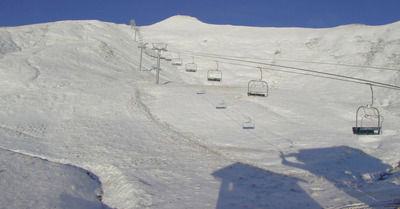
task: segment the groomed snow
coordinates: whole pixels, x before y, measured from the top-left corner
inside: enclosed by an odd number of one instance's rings
[[[24,156],[1,158],[5,162],[0,168],[0,206],[4,208],[33,207],[40,201],[39,207],[55,202],[58,208],[70,208],[88,199],[96,201],[101,191],[94,186],[101,182],[103,205],[97,201],[93,208],[335,208],[398,207],[400,200],[399,150],[400,90],[374,87],[374,105],[384,117],[383,134],[376,136],[353,136],[351,129],[354,124],[357,107],[372,103],[369,85],[307,75],[293,69],[275,67],[278,65],[342,75],[399,86],[400,53],[400,23],[378,26],[350,25],[324,29],[290,28],[264,28],[207,24],[187,16],[175,16],[153,25],[139,27],[140,39],[149,44],[162,42],[168,44],[166,55],[183,59],[183,65],[178,67],[165,60],[161,60],[160,85],[155,84],[156,60],[144,53],[142,71],[139,70],[140,49],[134,39],[135,32],[130,26],[96,21],[66,21],[0,29],[0,147],[4,156]],[[47,166],[68,164],[60,175],[71,179],[53,184],[43,183],[21,185],[7,172],[23,169],[38,173],[50,181],[57,177],[48,172],[38,172]],[[263,79],[268,82],[270,89],[268,97],[247,97],[247,83],[261,76],[257,67],[263,67]],[[78,178],[86,178],[86,189],[72,198],[64,196],[62,188],[71,189]],[[209,82],[206,78],[208,70],[217,68],[223,72],[223,82]],[[21,200],[21,188],[36,191],[41,195],[30,194],[28,201]],[[196,73],[185,72],[184,65],[193,61],[199,66]],[[254,129],[243,129],[242,125],[250,120],[255,124]],[[84,169],[98,177],[99,182],[87,175],[75,166]],[[21,178],[36,181],[32,174]],[[40,167],[30,164],[38,160]],[[226,108],[218,108],[222,102]]]

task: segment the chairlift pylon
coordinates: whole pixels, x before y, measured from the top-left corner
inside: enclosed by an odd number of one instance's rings
[[[194,62],[194,58],[192,56],[192,63],[187,63],[185,66],[185,71],[188,72],[196,72],[197,70],[197,66]]]
[[[375,107],[373,105],[374,98],[373,89],[371,84],[369,84],[371,89],[372,99],[371,104],[359,107],[356,112],[356,126],[352,128],[353,134],[360,135],[377,135],[381,134],[382,122],[382,118],[383,118],[380,114],[379,110]]]
[[[214,70],[209,70],[207,73],[207,80],[210,81],[214,81],[221,82],[222,80],[222,71],[218,70],[218,62],[216,61],[217,65],[217,68]]]
[[[248,96],[256,96],[267,97],[269,88],[268,87],[268,83],[262,80],[263,78],[263,72],[261,68],[259,68],[261,73],[261,75],[260,79],[256,80],[250,80],[248,83],[248,93],[247,91]]]

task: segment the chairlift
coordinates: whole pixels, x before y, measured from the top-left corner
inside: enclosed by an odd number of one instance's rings
[[[221,102],[216,105],[216,109],[226,109],[227,107],[227,105],[223,99],[222,102]]]
[[[243,129],[254,129],[255,127],[255,123],[253,122],[252,121],[250,117],[248,118],[249,120],[248,121],[243,123],[242,126]]]
[[[165,55],[165,60],[168,61],[172,61],[172,55],[169,53]]]
[[[216,81],[221,82],[222,80],[222,71],[218,70],[218,62],[216,62],[217,64],[217,68],[214,70],[209,70],[207,73],[207,80],[210,81]]]
[[[164,59],[165,60],[166,55],[163,49],[160,53],[160,59]],[[158,53],[157,56],[158,58]]]
[[[187,63],[185,66],[185,71],[188,72],[196,72],[197,70],[197,66],[194,62],[194,58],[192,56],[192,63]]]
[[[195,93],[201,95],[202,94],[206,94],[206,90],[204,89],[201,90]]]
[[[174,58],[172,61],[172,64],[177,66],[181,66],[182,64],[182,60],[180,59],[180,55],[178,52],[178,58]]]
[[[382,122],[383,117],[380,115],[379,110],[375,107],[373,107],[373,103],[374,99],[372,86],[370,83],[370,87],[372,96],[372,100],[371,104],[359,107],[356,112],[356,126],[352,128],[353,134],[360,135],[377,135],[381,134]]]
[[[248,93],[247,91],[248,96],[254,96],[267,97],[268,95],[268,83],[262,80],[263,76],[263,72],[261,68],[259,68],[261,73],[261,75],[260,79],[256,80],[250,80],[248,83]]]
[[[149,51],[151,57],[155,58],[159,57],[158,56],[154,50],[150,50],[152,51]]]

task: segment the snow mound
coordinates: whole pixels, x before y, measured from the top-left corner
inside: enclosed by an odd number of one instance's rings
[[[8,192],[3,192],[0,204],[0,208],[24,208],[28,206],[34,208],[85,208],[92,209],[109,208],[101,203],[101,198],[103,194],[98,177],[88,171],[69,165],[65,165],[54,163],[34,157],[24,155],[1,149],[0,150],[0,187],[7,188]]]
[[[154,24],[151,26],[158,27],[168,27],[173,26],[171,27],[190,26],[190,24],[193,28],[193,26],[197,26],[206,23],[201,22],[201,21],[194,17],[183,15],[176,15]]]

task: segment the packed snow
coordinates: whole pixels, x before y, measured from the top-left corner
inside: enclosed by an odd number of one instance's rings
[[[153,25],[136,27],[96,21],[65,21],[16,27],[0,28],[0,156],[0,208],[7,208],[268,208],[396,208],[400,206],[400,137],[398,128],[400,124],[400,90],[373,85],[373,106],[378,108],[383,118],[382,135],[353,135],[352,128],[356,122],[356,111],[359,106],[371,104],[370,82],[400,87],[400,22],[379,26],[351,25],[322,29],[298,28],[267,28],[208,24],[188,16],[174,16]],[[253,97],[247,95],[249,81],[261,78],[269,85],[268,97]],[[157,59],[153,56],[158,52],[151,49],[152,43],[166,43],[168,49],[160,54],[171,57],[171,61],[161,59],[160,82],[156,85]],[[207,71],[216,69],[222,72],[222,82],[207,81]],[[320,72],[351,77],[359,80],[340,79],[315,72]],[[186,63],[196,63],[197,72],[185,72]],[[143,52],[142,65],[140,70],[140,44],[148,43]],[[173,65],[173,59],[182,59],[182,66]]]

